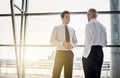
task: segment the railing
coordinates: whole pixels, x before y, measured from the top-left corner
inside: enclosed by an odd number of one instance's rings
[[[49,65],[45,64],[42,64],[38,66],[34,65],[36,66],[30,65],[32,66],[28,65],[30,66],[26,65],[25,64],[25,69],[33,69],[34,72],[36,72],[37,69],[51,69],[52,71],[52,67],[51,66],[52,66],[54,65],[50,65],[50,66],[49,68]],[[105,78],[109,78],[110,67],[106,67],[108,66],[104,67],[103,66],[102,71],[104,71],[106,75]],[[53,47],[53,45],[25,45],[23,46],[30,47]],[[6,67],[6,74],[9,74],[9,72],[7,72],[7,69],[11,68],[9,67],[15,68],[15,65],[11,65],[13,66],[9,65],[5,64],[7,65],[1,65],[1,67]],[[3,45],[5,44],[0,44],[0,47],[7,47],[5,46],[9,47],[7,46],[11,47],[15,47],[14,46],[13,44],[7,44]],[[119,49],[120,45],[108,45],[105,47],[109,48],[109,47],[113,48],[116,47],[114,48],[118,47]],[[82,70],[82,66],[80,67],[75,67],[74,70]],[[84,47],[84,45],[77,45],[77,47]],[[30,74],[33,75],[39,75],[37,73],[32,73],[34,74]],[[20,47],[20,45],[17,45],[17,47]],[[23,73],[26,75],[27,75],[29,74]],[[35,64],[34,62],[33,64]],[[26,63],[26,62],[25,61],[25,63]],[[1,62],[1,64],[2,64],[2,63]],[[79,77],[78,76],[78,78],[79,78]]]
[[[26,76],[30,75],[35,76],[41,75],[42,76],[46,75],[47,77],[47,75],[51,76],[52,75],[49,75],[53,72],[51,72],[53,68],[53,63],[43,63],[45,64],[36,62],[32,62],[28,64],[25,64],[25,67],[27,71],[29,70],[30,70],[29,73],[27,72],[25,74]],[[7,62],[9,61],[7,61],[2,62],[4,61],[0,62],[0,67],[1,71],[4,70],[6,71],[0,73],[6,75],[6,74],[9,75],[7,74],[12,75],[10,74],[14,75],[18,73],[15,72],[11,72],[10,70],[14,70],[16,68],[15,63],[15,62],[12,64],[8,64]],[[104,72],[104,75],[101,75],[101,77],[109,78],[110,67],[106,66],[105,68],[105,65],[102,69],[102,72]],[[75,62],[74,64],[73,71],[78,71],[78,72],[82,71],[83,73],[83,68],[82,67],[81,62],[79,63],[81,66],[75,66]],[[50,74],[46,74],[42,74],[42,73],[38,71],[43,70],[44,73],[44,70],[49,70],[49,72]],[[73,78],[78,78],[83,77],[83,74],[79,74],[81,73],[78,74],[73,76]],[[32,71],[32,73],[30,73],[31,69]],[[79,77],[74,77],[77,76]],[[6,69],[3,69],[4,68]]]

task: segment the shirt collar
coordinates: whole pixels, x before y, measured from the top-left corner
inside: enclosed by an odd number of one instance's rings
[[[96,20],[98,19],[95,18],[93,18],[89,21],[92,22]]]
[[[69,25],[62,24],[62,26],[67,26]]]

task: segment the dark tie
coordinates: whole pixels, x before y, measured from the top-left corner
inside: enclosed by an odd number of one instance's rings
[[[70,42],[70,40],[69,31],[67,26],[65,26],[65,36],[66,42]]]

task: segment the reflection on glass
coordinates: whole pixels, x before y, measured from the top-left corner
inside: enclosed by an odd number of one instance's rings
[[[51,77],[53,67],[54,63],[54,57],[56,53],[55,48],[53,47],[49,48],[51,47],[46,48],[48,47],[44,47],[38,48],[40,47],[36,48],[38,47],[27,47],[26,52],[26,56],[25,54],[26,60],[25,66],[26,64],[25,68],[26,67],[25,71],[26,69],[26,77],[29,74],[37,75],[41,74],[40,77],[48,76],[47,77],[47,78]],[[82,47],[78,47],[73,50],[74,54],[74,60],[73,73],[73,77],[83,77],[84,75],[82,65],[82,55],[84,48]],[[106,77],[106,74],[110,72],[109,70],[110,68],[110,48],[105,48],[103,49],[104,51],[104,61],[102,71],[102,77]],[[63,75],[63,70],[62,72],[62,77]],[[107,76],[109,76],[108,74]]]
[[[0,47],[0,78],[3,77],[8,77],[13,76],[14,73],[14,77],[17,78],[16,64],[16,60],[15,56],[14,47]]]

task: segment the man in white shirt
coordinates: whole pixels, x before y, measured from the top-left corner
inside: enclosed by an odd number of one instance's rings
[[[82,63],[83,61],[83,66],[85,77],[86,78],[100,78],[101,73],[101,69],[103,62],[103,52],[102,47],[106,46],[107,42],[107,36],[105,27],[96,19],[97,17],[97,12],[96,10],[92,8],[91,10],[90,8],[87,14],[88,22],[86,26],[85,33],[85,48],[83,54]]]
[[[56,53],[54,65],[53,71],[52,78],[60,78],[61,71],[64,65],[64,77],[67,78],[72,78],[73,61],[74,54],[73,54],[72,50],[75,46],[76,48],[77,42],[75,31],[74,29],[68,26],[68,25],[70,21],[70,13],[69,11],[65,11],[61,13],[62,25],[57,25],[59,26],[54,27],[51,37],[51,41],[50,39],[51,44],[55,45],[56,47],[56,51],[57,49]]]

